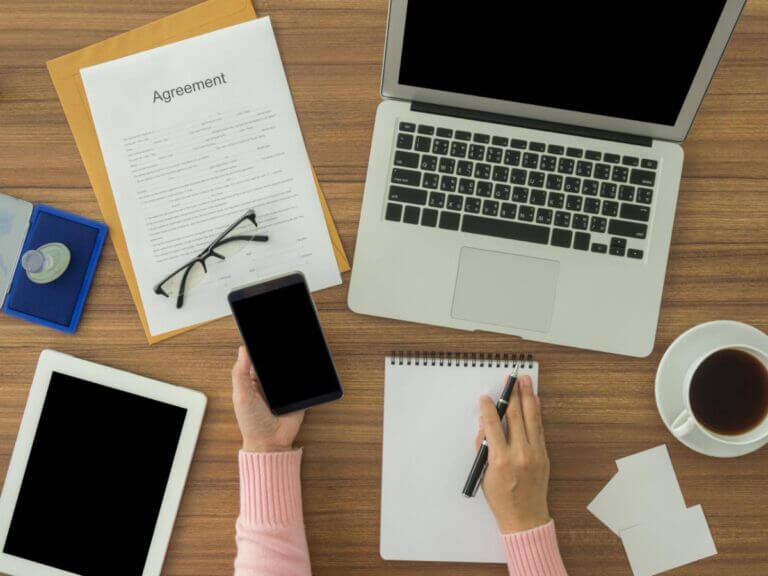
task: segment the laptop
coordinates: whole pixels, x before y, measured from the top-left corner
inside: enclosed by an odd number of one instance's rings
[[[681,146],[746,0],[682,3],[654,1],[635,4],[498,2],[463,6],[391,0],[381,89],[383,100],[377,110],[348,300],[349,308],[359,313],[468,330],[498,332],[532,340],[640,357],[649,355],[653,349],[683,161]]]

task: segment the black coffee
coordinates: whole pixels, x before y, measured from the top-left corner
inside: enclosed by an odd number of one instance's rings
[[[768,414],[768,372],[763,362],[746,352],[734,349],[725,349],[712,354],[701,363],[692,376],[690,391],[690,403],[694,415],[699,422],[714,432],[725,435],[738,435],[748,432],[760,424]]]

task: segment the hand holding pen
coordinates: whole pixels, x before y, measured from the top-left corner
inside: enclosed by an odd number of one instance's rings
[[[543,431],[539,398],[534,394],[530,376],[524,375],[518,379],[505,412],[508,432],[506,436],[496,408],[489,397],[481,398],[481,426],[476,442],[479,450],[485,437],[488,450],[488,458],[482,486],[486,498],[496,518],[500,531],[506,533],[524,531],[547,523],[550,519],[547,501],[547,490],[550,470]]]

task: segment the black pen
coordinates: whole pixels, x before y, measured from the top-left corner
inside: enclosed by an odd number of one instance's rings
[[[484,438],[476,456],[463,490],[464,497],[474,497],[480,484],[487,465],[488,453],[488,448],[487,439]],[[508,379],[504,389],[496,405],[497,412],[500,419],[503,419],[505,413],[511,397],[517,377],[519,365]]]

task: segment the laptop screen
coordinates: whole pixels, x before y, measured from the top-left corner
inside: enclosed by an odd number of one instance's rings
[[[662,2],[657,0],[629,5],[620,2],[606,3],[493,2],[461,9],[419,1],[408,2],[399,79],[399,84],[665,125],[674,125],[725,4],[725,0],[701,2]]]

